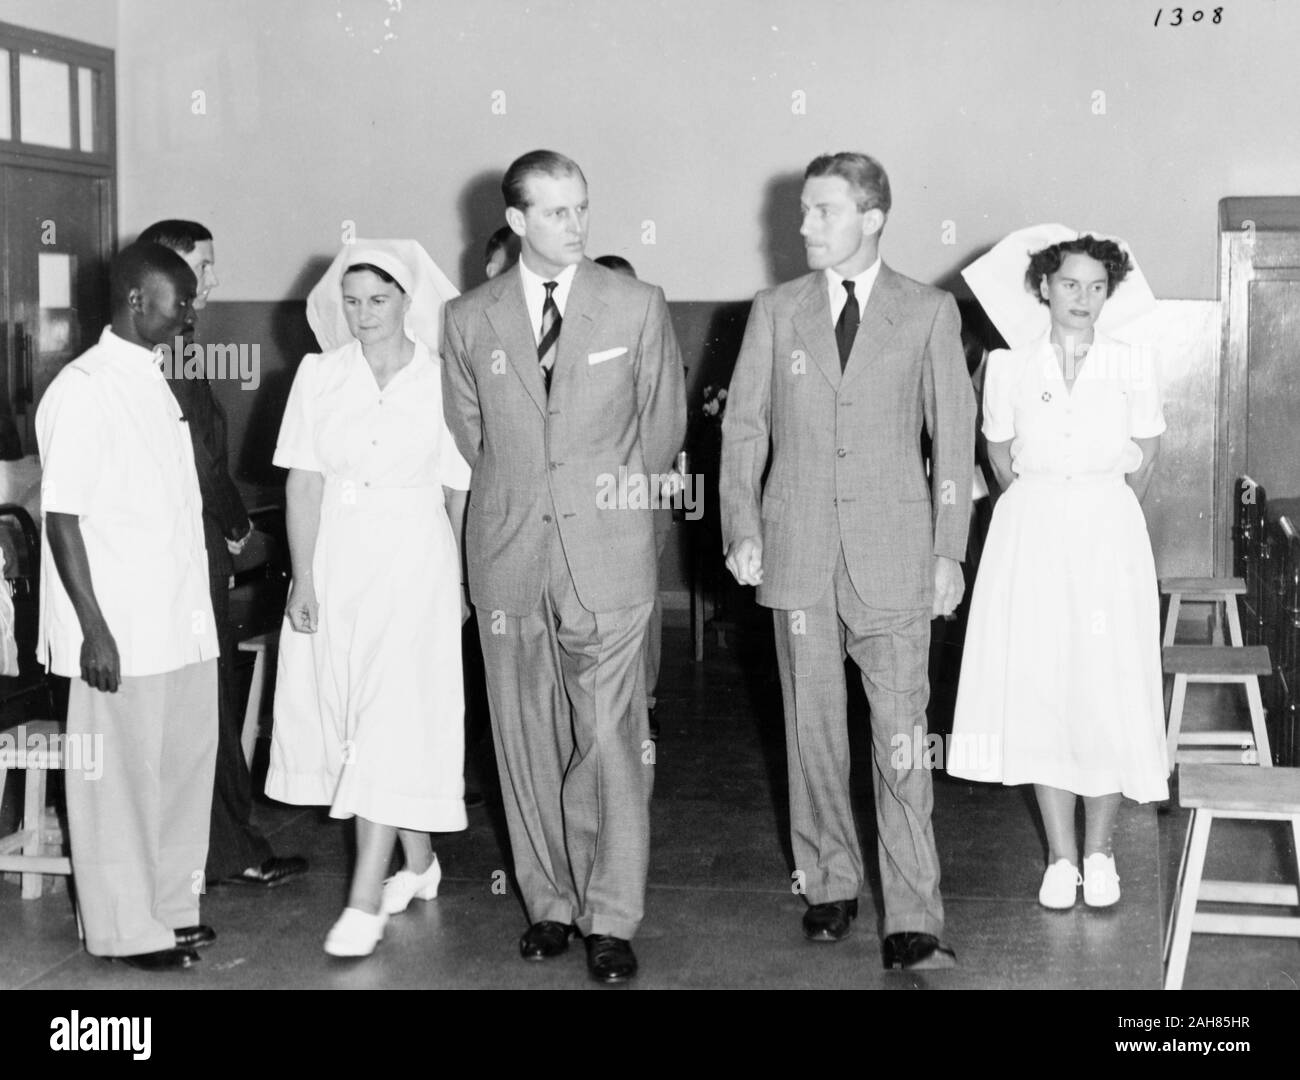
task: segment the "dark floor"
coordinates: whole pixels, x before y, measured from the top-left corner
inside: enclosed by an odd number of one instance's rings
[[[870,881],[853,937],[837,945],[809,945],[799,934],[803,902],[791,889],[779,688],[764,619],[737,618],[741,631],[709,635],[704,665],[693,664],[683,613],[667,613],[650,878],[646,919],[635,945],[642,965],[636,988],[1159,988],[1163,934],[1187,818],[1175,804],[1160,807],[1125,804],[1114,841],[1124,897],[1115,909],[1048,912],[1035,902],[1046,855],[1028,791],[958,782],[937,771],[935,820],[950,938],[961,963],[954,971],[913,975],[882,972]],[[510,863],[492,772],[490,745],[479,739],[471,747],[470,781],[489,792],[488,807],[472,811],[467,832],[434,838],[445,872],[440,897],[391,920],[378,952],[362,961],[333,961],[320,948],[325,933],[341,909],[347,884],[349,827],[317,811],[262,802],[255,814],[280,853],[303,852],[312,862],[307,878],[268,893],[218,886],[204,899],[203,916],[221,935],[196,968],[169,975],[147,975],[89,956],[80,949],[71,904],[61,882],[39,900],[22,901],[16,883],[0,882],[0,988],[590,988],[580,948],[548,964],[523,963],[515,946],[526,919],[509,883]],[[1296,988],[1300,981],[1300,942],[1198,935],[1194,938],[1185,983],[1188,988]],[[1296,866],[1287,834],[1266,824],[1236,823],[1213,836],[1209,875],[1286,882]],[[874,851],[866,741],[859,736],[854,747],[856,795],[864,843]],[[934,725],[942,730],[958,651],[936,643]],[[1190,698],[1189,715],[1208,703]]]

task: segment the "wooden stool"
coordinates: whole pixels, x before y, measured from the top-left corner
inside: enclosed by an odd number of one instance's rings
[[[1171,770],[1176,763],[1207,763],[1272,765],[1258,676],[1270,674],[1272,669],[1267,648],[1262,646],[1244,647],[1208,646],[1168,646],[1163,649],[1163,672],[1174,677],[1167,734],[1168,760]],[[1181,725],[1188,683],[1239,684],[1244,685],[1251,718],[1251,731],[1223,730],[1181,733]]]
[[[1175,644],[1178,617],[1182,600],[1215,603],[1214,644],[1222,644],[1222,632],[1218,617],[1218,605],[1223,604],[1229,628],[1229,638],[1232,646],[1241,647],[1244,643],[1239,611],[1236,597],[1246,593],[1246,584],[1241,578],[1165,578],[1159,582],[1161,594],[1170,596],[1162,643],[1165,647]]]
[[[241,745],[247,764],[251,768],[259,730],[263,697],[268,668],[267,663],[268,652],[273,654],[278,646],[279,630],[253,636],[238,643],[238,650],[255,654],[253,673],[241,734]]]
[[[72,875],[71,859],[62,855],[63,838],[56,814],[46,809],[47,769],[65,769],[64,737],[52,720],[29,721],[7,733],[20,740],[14,753],[7,747],[0,751],[0,796],[2,798],[9,770],[24,769],[26,774],[23,818],[17,831],[0,839],[0,871],[21,873],[21,894],[23,899],[33,899],[42,896],[42,874]]]
[[[1300,883],[1300,768],[1276,768],[1266,771],[1229,765],[1190,765],[1179,770],[1179,803],[1192,809],[1165,946],[1165,990],[1181,989],[1192,933],[1209,933],[1269,937],[1300,938],[1300,916],[1197,913],[1198,901],[1262,905],[1300,906],[1297,886],[1202,879],[1211,826],[1216,818],[1290,821]]]

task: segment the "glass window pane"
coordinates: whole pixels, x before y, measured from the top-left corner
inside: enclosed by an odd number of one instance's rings
[[[95,150],[94,141],[96,96],[95,91],[95,71],[81,66],[78,70],[78,83],[80,151],[91,152]]]
[[[8,50],[0,49],[0,139],[12,139],[11,120],[10,70],[10,55]]]
[[[71,108],[68,64],[41,57],[23,53],[19,57],[19,98],[21,139],[24,143],[72,149]]]
[[[73,287],[76,271],[76,257],[68,254],[40,252],[38,256],[39,349],[45,361],[53,354],[63,356],[72,352],[77,346],[76,312],[73,303]]]
[[[67,308],[72,307],[73,256],[68,254],[40,252],[38,256],[38,307],[43,308]]]

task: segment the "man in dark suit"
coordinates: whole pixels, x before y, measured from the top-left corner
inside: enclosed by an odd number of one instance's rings
[[[850,800],[844,654],[860,667],[871,714],[878,848],[884,903],[885,967],[951,967],[955,954],[942,943],[943,911],[931,819],[932,779],[924,767],[894,768],[890,759],[899,735],[911,742],[925,733],[930,620],[953,612],[965,591],[961,567],[969,522],[975,405],[960,343],[958,311],[951,295],[901,276],[880,261],[877,245],[891,205],[888,178],[877,162],[861,153],[817,157],[806,169],[801,228],[812,273],[756,295],[726,404],[720,489],[726,564],[739,583],[758,586],[758,603],[772,608],[785,711],[792,836],[796,873],[810,905],[803,916],[804,933],[813,941],[839,941],[850,933],[864,874]],[[931,474],[928,480],[920,446],[923,426],[931,438]]]
[[[252,823],[252,782],[241,744],[242,716],[236,666],[237,637],[230,617],[229,584],[234,568],[232,556],[241,552],[254,530],[241,497],[228,471],[227,419],[206,377],[185,377],[182,357],[174,357],[167,381],[182,411],[191,438],[201,494],[210,591],[220,648],[218,668],[219,734],[205,880],[273,888],[305,873],[308,862],[300,856],[276,856],[266,838]],[[154,223],[143,231],[138,242],[159,244],[181,255],[199,282],[193,306],[196,312],[205,308],[209,293],[217,284],[213,235],[204,225],[192,221],[172,219]],[[186,347],[193,341],[193,327],[183,340]]]
[[[447,305],[444,320],[443,374],[446,421],[473,474],[466,536],[469,594],[477,610],[494,735],[516,873],[531,924],[519,943],[524,958],[542,960],[565,951],[573,926],[585,936],[589,971],[600,982],[631,979],[638,966],[630,942],[643,916],[654,748],[648,739],[643,660],[644,637],[657,585],[653,519],[643,495],[657,477],[666,478],[685,433],[685,392],[680,356],[662,290],[601,268],[584,257],[588,218],[587,183],[576,162],[552,151],[533,151],[511,164],[502,183],[507,223],[522,242],[517,266]]]

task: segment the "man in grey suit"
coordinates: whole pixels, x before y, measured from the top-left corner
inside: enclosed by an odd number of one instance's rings
[[[862,153],[819,156],[805,170],[801,231],[812,273],[756,295],[730,388],[723,428],[721,511],[726,564],[739,583],[758,586],[757,602],[772,609],[784,702],[795,873],[809,904],[803,918],[804,934],[813,941],[839,941],[849,934],[864,873],[850,799],[844,655],[851,655],[861,672],[871,714],[879,862],[883,891],[885,968],[952,967],[956,955],[942,942],[943,914],[933,830],[931,777],[924,767],[893,768],[890,757],[898,736],[924,739],[929,691],[927,668],[931,618],[952,613],[965,591],[962,571],[970,509],[975,406],[959,336],[959,315],[952,296],[899,275],[880,261],[877,247],[891,204],[887,175],[877,162]],[[931,438],[931,475],[927,478],[921,444],[923,426]]]
[[[587,182],[575,162],[552,151],[533,151],[512,163],[502,182],[507,222],[522,242],[516,266],[447,305],[444,321],[443,376],[446,419],[461,452],[473,470],[466,539],[469,595],[477,610],[495,743],[516,874],[531,924],[519,942],[523,958],[540,961],[564,952],[574,927],[585,937],[589,971],[600,982],[621,982],[635,975],[637,963],[630,944],[643,915],[654,755],[648,736],[643,660],[644,638],[657,586],[653,519],[645,494],[666,479],[685,432],[685,377],[662,290],[598,266],[584,257],[588,219]]]

